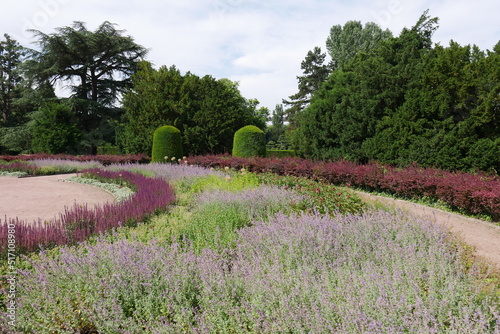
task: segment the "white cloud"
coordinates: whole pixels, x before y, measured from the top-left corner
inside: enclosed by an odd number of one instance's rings
[[[284,98],[295,93],[297,88],[296,76],[301,74],[300,64],[309,50],[319,45],[325,52],[325,43],[330,27],[337,24],[344,25],[348,20],[372,21],[390,29],[397,36],[404,27],[412,27],[424,11],[430,8],[430,15],[440,17],[440,28],[435,35],[435,40],[446,46],[451,38],[462,44],[477,44],[483,49],[492,48],[500,37],[500,29],[497,16],[500,11],[500,2],[496,0],[477,0],[473,2],[464,0],[277,0],[196,0],[184,1],[130,0],[126,1],[110,0],[24,0],[5,2],[0,13],[0,33],[7,33],[27,47],[33,39],[32,34],[24,32],[26,28],[34,28],[50,34],[57,27],[70,25],[76,20],[86,22],[89,29],[93,30],[105,20],[118,24],[119,29],[124,29],[140,44],[151,49],[148,59],[156,65],[175,65],[182,71],[190,71],[199,75],[209,74],[217,78],[226,77],[240,82],[240,89],[245,97],[259,99],[263,105],[271,109]]]

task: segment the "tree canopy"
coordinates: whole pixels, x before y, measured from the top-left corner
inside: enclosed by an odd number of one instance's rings
[[[71,91],[71,99],[67,103],[76,114],[79,125],[85,134],[82,138],[81,148],[94,153],[97,145],[115,141],[114,127],[112,123],[118,121],[122,113],[117,104],[121,95],[131,84],[131,75],[137,70],[137,63],[147,55],[147,49],[135,43],[132,37],[124,35],[124,30],[117,29],[115,24],[105,21],[94,31],[89,31],[83,22],[76,21],[70,26],[57,28],[55,33],[48,34],[35,30],[31,30],[38,39],[39,50],[33,50],[31,59],[27,62],[27,66],[36,82],[64,83]]]
[[[478,168],[500,170],[500,160],[499,104],[500,98],[500,64],[498,44],[493,51],[483,52],[474,46],[461,46],[452,41],[448,47],[432,44],[432,36],[437,27],[438,19],[430,17],[426,11],[411,29],[404,29],[398,37],[393,37],[380,41],[376,47],[367,52],[358,52],[351,60],[336,68],[322,87],[314,96],[309,107],[298,116],[297,124],[291,135],[295,146],[300,155],[317,159],[347,159],[361,162],[371,160],[400,165],[416,162],[422,165],[454,169]]]
[[[153,133],[156,128],[163,125],[173,125],[182,132],[185,154],[198,154],[231,152],[234,132],[245,125],[257,125],[262,127],[266,124],[258,112],[255,100],[247,100],[241,96],[237,84],[226,79],[216,79],[210,76],[199,77],[189,72],[183,75],[175,66],[168,67],[162,66],[156,71],[149,62],[142,62],[139,70],[133,77],[133,87],[124,95],[123,104],[126,111],[123,118],[120,142],[125,151],[129,153],[146,153],[151,150]]]
[[[304,108],[308,106],[314,93],[321,88],[321,86],[327,79],[332,69],[330,64],[325,64],[326,54],[323,54],[320,47],[315,47],[313,50],[308,52],[304,60],[301,64],[301,68],[303,71],[303,75],[297,77],[298,83],[298,92],[290,97],[289,95],[289,100],[283,100],[283,104],[290,106],[286,111],[289,121],[293,121],[295,115],[301,112]]]

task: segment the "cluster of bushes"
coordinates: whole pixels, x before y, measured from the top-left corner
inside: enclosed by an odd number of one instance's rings
[[[207,155],[188,158],[188,163],[207,167],[222,168],[227,166],[233,168],[244,168],[256,172],[270,172],[282,175],[306,176],[313,179],[324,180],[332,184],[352,186],[367,190],[383,191],[407,198],[419,198],[424,197],[442,201],[454,208],[461,209],[473,214],[485,214],[496,220],[500,220],[500,178],[482,173],[474,174],[462,172],[450,172],[432,168],[424,168],[414,165],[403,169],[377,163],[361,164],[346,161],[330,162],[319,162],[298,158],[238,158],[225,155]]]
[[[334,35],[330,36],[334,53],[330,54],[336,67],[325,82],[315,91],[306,108],[293,117],[289,137],[299,156],[312,159],[325,160],[345,159],[360,162],[375,160],[382,163],[406,166],[414,162],[426,167],[436,167],[449,170],[465,170],[476,168],[486,171],[493,170],[500,171],[500,120],[498,116],[500,84],[500,42],[485,52],[472,45],[462,46],[451,40],[449,46],[432,43],[432,36],[438,25],[438,18],[431,18],[426,11],[411,29],[404,28],[398,37],[353,43],[343,46],[336,44],[348,40]],[[359,35],[346,23],[344,33],[352,38]],[[347,56],[343,65],[339,66],[337,52]],[[362,50],[365,45],[377,46],[369,51]],[[312,79],[306,76],[305,82]]]
[[[57,219],[50,221],[26,222],[13,217],[4,222],[0,218],[0,240],[7,240],[9,227],[15,226],[17,252],[22,253],[31,252],[37,250],[41,247],[48,248],[59,245],[70,244],[82,241],[93,235],[121,226],[133,226],[158,211],[165,209],[175,201],[174,191],[166,181],[159,178],[152,178],[126,171],[107,171],[100,169],[94,169],[85,171],[84,175],[102,180],[112,180],[129,184],[136,191],[130,198],[119,203],[107,203],[101,206],[90,207],[76,204],[71,208],[67,208]],[[0,246],[0,255],[5,253],[7,245],[3,243]]]

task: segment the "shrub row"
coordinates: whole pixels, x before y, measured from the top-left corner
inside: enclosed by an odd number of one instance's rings
[[[500,177],[478,173],[450,172],[432,168],[424,168],[414,165],[403,169],[375,163],[366,164],[362,165],[347,161],[329,162],[319,162],[298,158],[237,158],[224,155],[207,155],[188,158],[188,163],[206,167],[223,168],[227,166],[233,168],[245,168],[250,171],[257,172],[270,172],[282,175],[304,176],[338,185],[352,186],[367,190],[385,191],[406,198],[420,198],[425,197],[442,201],[454,208],[461,209],[473,214],[485,214],[496,220],[500,220]]]
[[[101,179],[121,179],[137,191],[130,198],[119,203],[107,203],[101,206],[89,207],[85,205],[76,204],[72,207],[68,208],[55,219],[50,221],[28,222],[13,218],[0,219],[0,254],[5,254],[7,247],[7,242],[9,234],[15,233],[16,252],[23,253],[35,251],[41,247],[46,248],[66,244],[71,244],[82,241],[92,235],[98,234],[120,226],[132,226],[145,219],[159,210],[165,209],[175,201],[174,191],[166,181],[158,178],[151,178],[125,171],[106,171],[99,169],[85,170],[85,174]]]
[[[15,161],[26,161],[35,160],[50,159],[67,160],[87,162],[88,161],[96,161],[101,163],[106,166],[113,164],[138,163],[150,163],[150,158],[144,154],[124,155],[94,155],[76,156],[64,154],[57,154],[57,155],[42,153],[37,153],[39,154],[21,155],[14,156],[8,155],[0,156],[0,161],[3,160],[8,162]]]

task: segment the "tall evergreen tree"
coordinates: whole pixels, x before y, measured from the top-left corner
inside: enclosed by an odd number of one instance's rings
[[[326,44],[327,50],[332,60],[332,65],[334,69],[343,69],[358,53],[363,52],[367,53],[378,47],[381,42],[392,37],[392,33],[388,29],[384,30],[375,23],[371,22],[366,23],[364,27],[360,21],[348,21],[344,26],[338,25],[333,26],[330,30],[330,34],[327,39]]]
[[[360,161],[369,159],[364,142],[377,132],[379,121],[388,117],[404,103],[406,93],[414,87],[421,70],[421,58],[429,51],[428,46],[429,30],[433,31],[436,21],[425,13],[412,29],[404,29],[400,36],[382,41],[378,47],[369,52],[360,52],[342,67],[334,71],[321,90],[316,93],[309,107],[301,113],[298,122],[298,127],[294,130],[292,138],[299,154],[317,159],[335,159],[342,158]]]
[[[286,149],[288,145],[285,137],[287,126],[285,123],[286,119],[285,111],[282,104],[277,104],[275,108],[272,113],[271,124],[266,130],[267,141],[274,143],[274,146],[279,149]]]
[[[330,64],[325,64],[326,54],[322,53],[320,47],[315,47],[313,50],[308,52],[305,58],[301,63],[301,68],[303,71],[303,75],[297,77],[298,83],[298,91],[296,94],[289,96],[289,100],[282,100],[285,105],[290,106],[286,111],[288,119],[292,122],[294,117],[301,111],[308,106],[314,93],[319,90],[321,86],[327,79],[331,72],[331,68]]]
[[[138,62],[143,59],[147,52],[145,48],[135,43],[132,37],[124,35],[124,31],[116,29],[116,25],[105,21],[94,31],[89,31],[83,22],[74,22],[72,26],[58,28],[55,33],[47,34],[37,30],[32,30],[38,40],[40,51],[33,51],[33,60],[28,63],[32,74],[40,81],[48,80],[52,83],[59,81],[67,84],[72,93],[69,103],[77,116],[80,127],[85,131],[84,143],[92,153],[100,142],[114,141],[113,120],[118,121],[122,111],[116,107],[116,102],[120,96],[131,83],[130,77],[136,70]]]
[[[4,37],[5,40],[0,40],[0,120],[0,124],[4,126],[15,125],[21,120],[23,115],[20,115],[16,110],[15,100],[21,96],[22,92],[22,84],[23,80],[21,72],[21,66],[23,62],[26,51],[18,42],[12,39],[9,35],[5,34]]]

